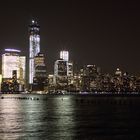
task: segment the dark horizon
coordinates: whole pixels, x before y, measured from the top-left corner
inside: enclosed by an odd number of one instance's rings
[[[31,19],[34,18],[38,20],[41,28],[41,52],[44,52],[46,56],[47,69],[48,73],[53,73],[53,68],[55,60],[59,58],[59,51],[63,49],[68,50],[70,54],[70,58],[74,63],[74,68],[77,63],[79,68],[86,64],[94,64],[100,67],[103,72],[113,73],[118,66],[121,70],[129,72],[129,73],[139,75],[140,66],[138,60],[139,60],[140,44],[139,38],[140,30],[140,14],[139,3],[135,1],[119,1],[115,2],[111,1],[90,2],[88,1],[84,2],[72,1],[46,2],[41,1],[38,3],[33,2],[35,1],[29,0],[31,1],[18,2],[14,1],[5,3],[1,3],[0,10],[0,15],[1,21],[0,25],[1,31],[0,38],[0,48],[1,54],[5,48],[13,48],[20,49],[23,55],[27,55],[29,49],[28,40],[28,26]]]

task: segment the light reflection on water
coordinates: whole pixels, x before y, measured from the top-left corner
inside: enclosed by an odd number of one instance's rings
[[[17,131],[21,131],[22,128],[21,127],[22,124],[21,123],[23,116],[20,112],[21,112],[21,109],[20,102],[19,102],[12,100],[0,100],[0,138],[3,139],[1,138],[5,139],[9,139],[13,137],[14,134],[14,138],[17,139],[20,137],[17,135],[16,134]]]
[[[66,139],[70,138],[73,134],[74,121],[73,120],[73,108],[74,108],[70,97],[65,97],[63,98],[58,96],[58,97],[53,98],[55,97],[50,98],[47,100],[43,100],[43,97],[42,99],[37,101],[31,100],[22,100],[5,98],[4,100],[0,99],[0,139],[6,139],[4,140],[11,139],[35,139],[33,138],[40,139],[62,139],[62,138]]]
[[[118,98],[114,97],[110,98],[104,97],[99,98],[90,96],[80,96],[58,95],[53,96],[43,95],[1,95],[5,98],[0,100],[0,140],[22,139],[41,140],[39,139],[56,140],[62,140],[85,139],[101,140],[105,140],[129,139],[139,139],[140,123],[140,97],[136,98]],[[28,100],[23,99],[12,98],[17,96],[20,97],[26,96]],[[39,98],[39,100],[31,100],[29,99],[35,97]],[[12,97],[11,99],[8,97]]]

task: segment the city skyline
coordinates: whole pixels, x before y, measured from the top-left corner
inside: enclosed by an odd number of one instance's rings
[[[87,64],[94,64],[101,67],[103,71],[113,73],[116,69],[118,67],[125,71],[139,75],[139,71],[140,67],[138,63],[139,55],[139,48],[140,44],[139,39],[139,34],[140,30],[139,23],[139,12],[140,14],[139,6],[137,2],[132,2],[128,1],[125,3],[124,1],[120,2],[99,2],[91,3],[88,1],[84,3],[72,2],[68,1],[66,2],[62,1],[54,3],[48,2],[48,5],[44,5],[44,3],[33,3],[34,6],[31,6],[31,1],[28,3],[21,3],[16,2],[2,3],[1,11],[0,16],[2,20],[0,28],[1,28],[0,42],[1,48],[1,55],[4,48],[11,48],[20,49],[24,56],[26,54],[29,48],[28,35],[28,27],[30,19],[33,17],[37,18],[41,27],[41,52],[45,52],[47,65],[47,73],[53,72],[53,67],[54,63],[59,57],[59,51],[65,49],[70,52],[70,60],[73,60],[74,64],[80,67]],[[6,13],[4,12],[6,9]]]

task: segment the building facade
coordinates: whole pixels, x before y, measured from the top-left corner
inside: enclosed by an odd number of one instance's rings
[[[37,55],[40,51],[40,27],[38,23],[36,22],[38,21],[32,20],[31,24],[29,26],[29,84],[33,84],[33,79],[35,75],[35,66],[34,59],[36,55],[37,57]]]
[[[56,61],[54,67],[54,84],[57,88],[61,89],[62,87],[62,89],[68,85],[67,69],[67,61],[60,59]]]
[[[24,56],[20,56],[20,50],[10,49],[5,49],[5,52],[2,56],[2,76],[4,79],[8,78],[12,78],[12,74],[15,69],[17,72],[17,78],[20,82],[20,78],[21,79],[25,81],[25,67],[26,57]]]
[[[15,74],[16,72],[16,79],[15,77],[17,84],[18,82],[18,87],[20,84],[20,87],[23,87],[19,89],[23,90],[25,85],[25,67],[26,57],[24,56],[20,56],[20,50],[12,49],[5,49],[5,53],[2,56],[2,78],[3,88],[6,82],[7,86],[11,85],[15,86],[15,81],[13,81],[13,73]],[[13,88],[12,86],[11,90]]]
[[[64,50],[62,51],[60,51],[60,59],[62,59],[66,61],[69,61],[69,52]]]
[[[45,85],[46,87],[48,82],[47,78],[47,74],[45,62],[45,57],[43,53],[38,53],[34,58],[35,70],[35,74],[33,80],[33,85],[32,90],[35,91],[44,91],[45,89]]]

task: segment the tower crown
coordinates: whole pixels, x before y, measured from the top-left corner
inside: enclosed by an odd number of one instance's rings
[[[29,30],[30,34],[40,34],[40,27],[37,21],[32,19],[30,25],[29,26]]]

